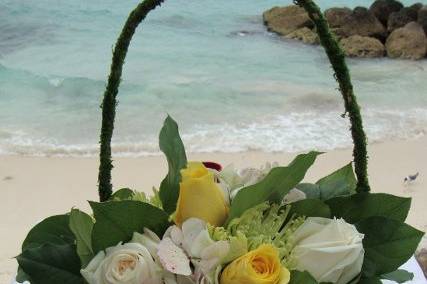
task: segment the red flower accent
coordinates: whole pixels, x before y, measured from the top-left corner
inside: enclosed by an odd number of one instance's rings
[[[205,161],[207,162],[202,162],[205,167],[208,168],[213,169],[219,172],[222,170],[222,166],[218,163],[209,161]]]

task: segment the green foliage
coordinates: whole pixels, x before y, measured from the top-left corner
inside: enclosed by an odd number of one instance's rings
[[[359,284],[382,284],[382,282],[380,278],[379,277],[375,277],[367,278],[362,277],[358,283]]]
[[[405,270],[399,269],[395,271],[387,274],[382,275],[381,278],[384,279],[394,281],[398,283],[404,283],[413,279],[414,278],[414,274],[407,271]]]
[[[45,282],[45,279],[40,271],[47,271],[42,269],[51,269],[45,267],[53,259],[58,260],[60,266],[69,260],[73,260],[73,264],[78,265],[80,270],[80,260],[74,261],[73,258],[76,253],[76,249],[74,245],[75,239],[73,232],[69,229],[70,215],[60,215],[52,216],[45,219],[32,228],[25,239],[22,245],[22,252],[17,258],[19,264],[17,280],[22,282],[27,281],[31,281],[31,283],[59,283],[64,275],[55,269],[49,279],[53,282]],[[58,247],[58,253],[53,255],[50,254]]]
[[[17,257],[17,260],[20,266],[31,279],[31,284],[56,284],[60,283],[69,284],[84,284],[83,279],[80,273],[80,261],[76,253],[76,247],[71,244],[53,244],[49,243],[43,245],[25,250],[22,254]]]
[[[41,222],[34,226],[30,231],[24,241],[22,245],[22,251],[25,251],[27,249],[37,247],[44,244],[48,243],[60,245],[73,243],[75,239],[73,234],[69,227],[69,214],[65,215],[58,215],[49,217],[45,219]]]
[[[392,272],[396,270],[410,258],[412,257],[424,233],[415,229],[410,226],[399,221],[378,216],[374,216],[363,220],[356,225],[359,232],[365,234],[363,244],[365,251],[365,255],[362,273],[366,278],[379,277],[384,274]]]
[[[271,201],[280,204],[284,196],[304,178],[305,174],[309,168],[314,162],[316,158],[320,153],[318,152],[311,152],[307,154],[300,154],[286,167],[279,167],[273,168],[267,176],[263,180],[256,184],[247,187],[240,190],[235,197],[231,205],[229,219],[229,221],[241,215],[245,211],[253,207],[266,201]]]
[[[118,201],[127,200],[131,200],[134,195],[134,191],[128,188],[123,188],[114,192],[109,199],[111,201]]]
[[[295,270],[293,271],[291,271],[291,278],[289,284],[318,284],[318,282],[307,272],[302,272]]]
[[[354,175],[352,164],[351,163],[323,178],[315,183],[319,186],[320,192],[320,199],[327,200],[334,197],[352,194],[355,193],[356,185],[357,181]]]
[[[316,199],[304,199],[306,200],[301,200],[290,204],[291,210],[290,208],[289,216],[294,216],[294,215],[298,216],[311,217],[316,217],[331,218],[331,212],[329,207],[323,201]]]
[[[114,194],[110,197],[110,201],[117,201],[130,200],[139,201],[143,202],[148,203],[158,208],[162,209],[162,203],[160,199],[159,192],[156,188],[153,187],[153,195],[148,197],[144,192],[142,192],[134,191],[128,188],[123,188],[113,193]]]
[[[77,249],[77,253],[80,259],[82,268],[86,267],[91,260],[94,256],[92,248],[92,242],[91,237],[94,224],[94,220],[90,216],[83,212],[77,209],[72,209],[70,215],[70,221],[69,226],[71,230],[74,234],[76,241]]]
[[[149,204],[138,201],[124,200],[126,201],[112,201],[101,203],[89,202],[93,210],[96,222],[93,228],[92,239],[92,247],[95,254],[104,249],[116,245],[120,242],[128,242],[132,237],[134,232],[143,233],[143,228],[145,227],[153,231],[160,236],[163,234],[169,225],[168,215],[162,210]]]
[[[301,183],[296,186],[296,188],[299,190],[305,193],[307,199],[321,199],[320,189],[318,185],[317,184],[307,183]]]
[[[409,198],[398,197],[393,195],[381,193],[369,194],[365,193],[361,193],[350,196],[333,198],[325,202],[331,207],[332,215],[338,218],[343,218],[348,222],[354,224],[364,219],[374,216],[382,216],[402,222],[404,222],[410,209],[411,199]]]
[[[160,148],[167,158],[169,171],[167,175],[160,185],[159,195],[164,209],[167,213],[171,214],[175,211],[177,202],[179,195],[179,185],[181,177],[180,170],[187,166],[187,160],[184,146],[180,137],[177,124],[169,115],[165,121],[159,137]]]
[[[318,181],[314,184],[306,183],[302,183],[296,186],[300,190],[306,194],[307,198],[314,199],[328,200],[334,197],[350,195],[355,193],[356,185],[357,182],[355,177],[351,163],[323,178]]]
[[[32,282],[31,279],[28,274],[26,274],[24,270],[19,265],[17,272],[16,281],[19,283],[25,283],[23,282],[27,281],[31,283]]]

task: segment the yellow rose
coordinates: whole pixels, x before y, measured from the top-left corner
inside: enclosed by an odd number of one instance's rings
[[[251,251],[235,260],[225,268],[221,275],[220,284],[239,284],[243,283],[248,284],[287,284],[290,280],[290,273],[286,268],[281,265],[277,249],[271,245],[267,244],[261,246],[255,250]]]
[[[223,193],[215,181],[214,176],[201,162],[189,162],[186,169],[181,170],[182,180],[180,184],[180,190],[175,217],[176,224],[180,226],[184,221],[192,217],[201,219],[214,226],[219,226],[223,225],[227,218],[229,209]]]

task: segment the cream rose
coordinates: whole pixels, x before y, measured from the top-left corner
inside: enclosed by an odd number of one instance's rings
[[[328,282],[340,284],[346,284],[359,274],[363,265],[364,251],[362,242],[364,235],[356,230],[355,226],[347,223],[342,219],[312,218],[308,218],[303,225],[300,226],[294,234],[295,246],[292,253],[297,262],[296,269],[300,271],[307,271],[319,282]]]
[[[163,283],[162,280],[161,269],[155,262],[146,247],[137,243],[128,243],[124,244],[120,244],[114,247],[107,248],[105,253],[104,251],[99,252],[86,268],[81,270],[81,273],[89,284],[159,284]]]

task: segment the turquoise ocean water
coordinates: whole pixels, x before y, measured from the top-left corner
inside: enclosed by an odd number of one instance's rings
[[[350,145],[347,122],[340,117],[343,107],[328,64],[322,49],[282,39],[266,31],[262,23],[261,13],[274,5],[287,5],[292,1],[264,0],[170,0],[152,14],[138,31],[130,49],[124,72],[124,80],[120,90],[116,132],[114,136],[114,150],[117,155],[133,156],[158,153],[157,136],[166,113],[170,113],[180,124],[183,137],[188,149],[194,152],[263,150],[272,151],[326,150]],[[100,120],[100,104],[110,63],[112,46],[128,13],[139,2],[135,0],[55,0],[0,0],[0,154],[87,156],[96,155]],[[349,60],[357,95],[361,104],[370,141],[411,138],[427,134],[427,60],[416,62],[380,59],[376,60]],[[369,5],[371,1],[362,0],[346,1],[320,0],[321,7]],[[403,1],[408,5],[416,1]]]

